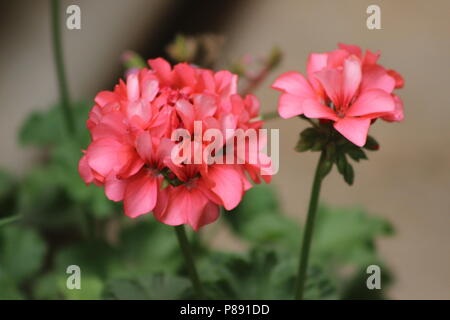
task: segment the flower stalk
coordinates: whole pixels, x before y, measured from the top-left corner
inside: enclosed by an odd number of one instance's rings
[[[295,299],[302,300],[304,296],[304,290],[307,277],[307,272],[309,256],[317,210],[322,180],[326,176],[329,171],[329,161],[327,161],[325,151],[322,151],[315,173],[311,194],[309,204],[307,217],[301,248],[299,266],[298,272],[295,285]]]
[[[184,225],[180,225],[174,227],[180,247],[184,257],[187,267],[189,275],[191,281],[197,296],[197,298],[202,299],[204,298],[204,294],[202,285],[199,278],[194,259],[191,246],[190,245],[186,233]]]
[[[60,15],[59,17],[60,8],[60,4],[59,0],[51,0],[51,17],[52,39],[55,63],[58,81],[60,100],[67,129],[70,134],[74,134],[75,130],[74,120],[71,109],[70,97],[67,82],[63,54],[63,50],[62,45]]]

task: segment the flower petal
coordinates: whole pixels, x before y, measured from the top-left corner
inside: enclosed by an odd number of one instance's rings
[[[390,122],[395,122],[402,121],[404,117],[403,104],[402,100],[397,96],[395,95],[393,95],[394,103],[395,101],[395,106],[394,111],[393,111],[382,117],[383,120]]]
[[[395,106],[394,100],[391,95],[382,90],[378,89],[374,89],[367,91],[363,92],[351,106],[347,111],[346,115],[351,116],[364,116],[372,114],[386,112],[390,112],[394,110]]]
[[[350,56],[344,63],[344,67],[342,77],[342,90],[343,98],[342,105],[347,106],[353,98],[360,85],[362,76],[361,63],[359,59],[354,56]]]
[[[113,174],[109,176],[108,176],[105,181],[105,193],[108,199],[112,200],[113,201],[122,201],[124,197],[125,190],[127,185],[128,180],[117,179],[115,175]]]
[[[303,114],[303,108],[302,106],[305,99],[298,96],[287,93],[285,93],[280,95],[279,100],[278,107],[278,111],[281,117],[287,119],[287,118],[291,118],[295,116]]]
[[[329,107],[315,100],[309,100],[311,99],[304,101],[303,107],[304,111],[304,115],[309,118],[320,119],[324,119],[335,120],[335,122],[338,118],[335,112]]]
[[[284,73],[277,78],[271,87],[276,90],[277,90],[294,95],[302,97],[306,97],[311,98],[315,95],[308,81],[303,75],[297,72],[293,71],[289,71]]]
[[[152,59],[148,60],[148,63],[151,67],[160,81],[164,84],[162,85],[169,85],[172,80],[172,73],[170,64],[164,59],[162,58],[155,58],[157,59]]]
[[[362,147],[366,142],[367,135],[371,120],[366,118],[359,118],[345,117],[347,118],[340,119],[334,123],[334,128],[350,141],[356,145]]]
[[[145,169],[131,179],[126,187],[124,198],[124,206],[125,214],[130,217],[135,218],[143,214],[148,213],[154,209],[157,200],[158,186],[158,181],[156,177],[152,176],[148,170]]]
[[[382,67],[378,65],[370,65],[372,66],[365,67],[361,84],[361,92],[366,91],[372,89],[380,89],[390,93],[394,90],[395,86],[395,79],[387,73],[387,71]]]
[[[241,200],[243,195],[243,185],[242,178],[240,173],[234,166],[228,165],[220,165],[216,164],[209,167],[208,170],[207,179],[213,181],[216,185],[210,189],[220,198],[222,204],[227,210],[231,210],[237,206]]]
[[[141,158],[148,162],[150,162],[152,158],[152,139],[150,134],[148,131],[144,131],[137,137],[136,142],[136,149],[138,153]]]

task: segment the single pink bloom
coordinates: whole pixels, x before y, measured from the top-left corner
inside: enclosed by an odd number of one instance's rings
[[[308,79],[299,73],[292,71],[287,72],[278,77],[271,87],[282,92],[279,99],[278,108],[280,116],[284,118],[290,118],[302,114],[309,118],[327,119],[333,121],[334,128],[350,141],[359,146],[363,146],[366,141],[368,131],[373,119],[381,118],[387,121],[399,121],[403,119],[403,105],[399,97],[392,94],[393,90],[403,86],[403,79],[399,74],[392,70],[387,71],[377,63],[380,54],[367,51],[363,56],[360,47],[340,44],[340,48],[331,52],[318,54],[314,53],[309,56],[307,69]]]

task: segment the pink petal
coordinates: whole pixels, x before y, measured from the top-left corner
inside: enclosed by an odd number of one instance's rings
[[[143,126],[150,121],[151,117],[151,108],[150,103],[145,101],[146,100],[133,100],[135,101],[130,101],[127,106],[127,115],[129,119],[134,121],[139,125]]]
[[[127,78],[127,95],[129,100],[135,100],[139,99],[140,95],[139,84],[139,80],[137,75],[135,74],[130,74]]]
[[[214,74],[214,78],[216,83],[216,91],[222,95],[227,96],[237,93],[237,82],[238,78],[237,75],[235,75],[226,70],[222,70]]]
[[[104,106],[109,103],[114,102],[118,99],[116,93],[109,91],[102,91],[98,93],[95,98],[95,101],[98,105],[103,107]]]
[[[311,84],[316,92],[321,95],[323,94],[323,89],[319,81],[315,78],[315,73],[326,68],[327,66],[328,54],[324,53],[313,53],[309,55],[307,65],[307,72],[308,78]]]
[[[206,94],[199,94],[194,97],[194,102],[196,118],[199,119],[203,119],[207,117],[210,117],[214,115],[217,109],[217,105],[215,96]]]
[[[186,63],[180,63],[176,65],[175,65],[173,73],[174,78],[174,82],[176,82],[181,88],[186,87],[191,87],[195,86],[196,82],[196,75],[195,70],[193,67]]]
[[[335,120],[335,122],[338,118],[334,110],[333,111],[330,107],[326,106],[319,102],[315,100],[310,100],[310,99],[305,101],[303,105],[304,111],[305,116],[309,118],[320,119],[324,119]]]
[[[151,67],[154,71],[156,75],[163,84],[166,85],[170,84],[172,80],[172,73],[170,64],[164,59],[162,58],[156,58],[158,59],[154,59],[148,60],[148,62]]]
[[[83,156],[80,160],[78,166],[78,170],[81,177],[87,184],[89,184],[94,180],[94,176],[91,169],[88,164],[87,157],[88,156],[84,155]]]
[[[122,163],[119,154],[123,152],[124,146],[118,141],[114,139],[110,138],[105,138],[94,141],[90,144],[87,150],[86,154],[88,163],[91,168],[99,173],[104,176],[107,176],[111,170],[116,169],[120,169],[124,163]]]
[[[380,51],[375,52],[377,53],[373,53],[369,50],[366,50],[366,53],[363,60],[363,65],[375,65],[381,54]]]
[[[338,70],[334,69],[325,69],[315,73],[315,77],[319,80],[327,95],[332,101],[336,105],[341,105],[341,101],[340,99],[341,95],[341,91],[342,75]]]
[[[127,132],[127,127],[125,124],[125,119],[123,114],[119,112],[112,112],[102,117],[100,121],[95,127],[91,129],[91,135],[93,140],[97,140],[103,138],[112,138],[121,139]]]
[[[131,218],[135,218],[143,214],[148,213],[154,209],[157,200],[158,184],[157,178],[151,175],[149,171],[144,169],[137,175],[130,179],[129,183],[126,187],[124,198],[124,204],[125,214]]]
[[[189,223],[194,230],[197,231],[202,227],[208,224],[212,223],[217,220],[220,214],[219,207],[215,204],[210,201],[208,201],[204,207],[200,214],[192,214],[188,216],[189,220]]]
[[[404,80],[402,76],[397,72],[396,71],[391,69],[392,70],[387,70],[387,73],[392,77],[395,79],[395,88],[403,88],[404,84]]]
[[[360,47],[355,45],[349,45],[342,43],[338,43],[339,48],[345,50],[351,54],[353,54],[360,58],[362,57],[362,51]]]
[[[274,89],[294,95],[302,97],[306,97],[310,98],[315,95],[309,83],[303,75],[297,72],[293,71],[288,71],[277,78],[271,87]]]
[[[211,189],[221,200],[224,207],[228,210],[230,210],[234,208],[238,205],[242,198],[243,192],[243,187],[242,178],[240,172],[232,166],[228,165],[213,165],[208,168],[207,178],[215,183],[215,186]]]
[[[378,65],[374,65],[365,67],[361,84],[361,91],[366,91],[372,89],[380,89],[390,93],[394,90],[395,82],[394,78],[389,75],[384,68]]]
[[[245,98],[245,105],[246,105],[250,115],[253,118],[258,116],[259,114],[260,107],[260,103],[258,99],[255,95],[251,94],[247,94]]]
[[[150,134],[148,131],[144,131],[137,137],[136,144],[136,149],[140,157],[146,161],[146,162],[150,162],[152,158],[152,139]]]
[[[194,119],[194,108],[191,103],[190,103],[186,100],[182,99],[184,100],[178,100],[176,103],[175,107],[177,111],[178,114],[182,120],[184,125],[189,131],[193,131]]]
[[[303,114],[304,110],[302,105],[305,100],[306,99],[301,97],[287,93],[285,93],[280,95],[278,105],[278,111],[281,117],[287,119],[287,118],[291,118],[295,116]]]
[[[386,121],[393,122],[395,122],[402,121],[404,118],[403,103],[402,101],[398,96],[394,95],[393,94],[393,98],[395,103],[395,107],[394,111],[393,111],[387,115],[383,116],[382,119]]]
[[[343,81],[342,85],[343,101],[342,100],[343,105],[347,106],[353,98],[360,85],[361,81],[362,74],[361,69],[361,63],[359,59],[353,56],[346,59],[344,63],[344,67],[342,77],[342,81]]]
[[[368,91],[363,92],[357,99],[350,107],[345,115],[352,116],[364,116],[376,113],[394,111],[395,105],[391,95],[382,90],[378,89],[373,89]]]
[[[167,195],[167,202],[164,210],[160,210],[159,205],[155,213],[155,217],[160,221],[168,225],[174,226],[188,223],[188,215],[192,214],[192,210],[193,211],[202,209],[206,200],[201,204],[201,208],[196,208],[192,206],[191,198],[192,196],[190,191],[183,185],[176,187],[170,187],[166,189]],[[195,194],[199,193],[197,190]]]
[[[362,147],[366,142],[367,135],[371,120],[364,118],[359,118],[345,117],[347,118],[340,119],[334,123],[334,128],[350,141],[356,145]]]
[[[327,68],[332,69],[340,67],[344,64],[344,61],[352,54],[346,50],[341,49],[337,49],[327,53],[328,58],[327,59]]]
[[[159,90],[159,84],[157,80],[153,79],[148,79],[143,82],[142,87],[142,96],[145,101],[153,101],[153,100],[156,96]]]
[[[106,178],[105,183],[105,193],[108,199],[112,200],[113,201],[122,201],[124,197],[125,189],[127,185],[128,180],[117,179],[114,174],[113,174]]]

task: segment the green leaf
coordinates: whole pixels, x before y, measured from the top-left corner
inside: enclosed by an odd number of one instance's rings
[[[114,271],[115,278],[121,277],[125,277],[130,274],[137,275],[144,275],[149,273],[174,272],[180,268],[183,264],[182,256],[180,254],[178,243],[172,227],[165,225],[153,220],[153,217],[145,216],[138,219],[134,225],[129,226],[122,231],[120,235],[120,245],[117,247],[120,264]]]
[[[352,145],[352,146],[346,149],[346,153],[354,160],[357,162],[362,159],[366,160],[368,159],[364,151],[359,147]]]
[[[188,297],[187,293],[191,286],[190,281],[184,278],[160,274],[155,274],[157,275],[144,276],[131,279],[118,279],[110,281],[107,285],[103,293],[103,297],[106,299],[131,300],[152,300],[156,299],[160,300],[179,299],[183,299]]]
[[[351,164],[347,163],[344,174],[344,179],[347,184],[352,185],[354,181],[354,173],[353,166]]]
[[[319,170],[319,174],[322,180],[323,179],[330,173],[331,169],[332,171],[333,162],[325,159],[321,164]]]
[[[33,275],[41,268],[46,250],[45,244],[40,235],[33,230],[23,226],[10,225],[0,229],[0,250],[1,272],[5,274],[11,279],[19,283],[24,281]]]
[[[53,105],[50,109],[46,110],[33,111],[24,122],[19,132],[19,142],[24,145],[30,145],[42,147],[58,144],[63,140],[69,138],[66,131],[61,105]],[[74,117],[76,130],[76,140],[82,145],[86,145],[89,138],[89,134],[85,127],[85,123],[88,117],[88,114],[91,104],[84,102],[78,102],[71,105]]]
[[[316,254],[320,261],[327,261],[342,264],[346,264],[350,263],[359,266],[365,266],[378,260],[375,244],[375,239],[379,236],[389,235],[393,233],[392,226],[384,219],[367,215],[362,209],[332,209],[327,207],[321,206],[317,215],[316,226],[313,241],[313,247],[312,252]]]
[[[286,245],[290,248],[298,245],[299,234],[300,230],[298,224],[287,218],[281,211],[276,193],[271,186],[265,185],[257,185],[247,191],[243,199],[237,208],[229,212],[225,212],[224,216],[234,232],[245,239],[257,244],[269,244]]]
[[[101,279],[96,276],[83,274],[83,269],[81,275],[80,289],[71,289],[67,288],[66,280],[69,275],[59,277],[58,282],[61,291],[66,299],[73,300],[94,300],[101,299],[101,295],[103,290],[103,283]]]
[[[363,147],[364,148],[368,150],[374,151],[379,150],[379,143],[373,137],[369,135],[367,138],[366,143]]]
[[[292,299],[294,295],[294,287],[297,268],[297,258],[291,254],[286,254],[271,249],[267,249],[260,247],[256,247],[247,255],[242,255],[222,253],[213,253],[200,262],[200,273],[205,284],[207,293],[209,297],[217,299]],[[334,298],[336,292],[331,284],[331,279],[325,280],[327,276],[315,268],[308,281],[305,294],[309,299],[323,299]]]
[[[10,278],[8,274],[3,271],[2,270],[0,266],[0,300],[20,300],[25,298],[21,292],[20,291],[18,283],[16,282],[11,278]]]

